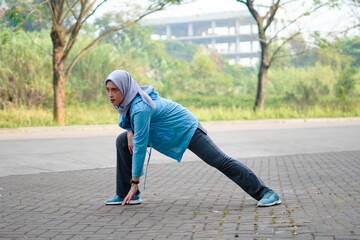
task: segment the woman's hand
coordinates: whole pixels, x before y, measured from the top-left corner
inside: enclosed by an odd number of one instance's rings
[[[130,152],[130,154],[133,154],[133,146],[134,148],[133,139],[134,134],[133,130],[129,130],[127,133],[128,144],[128,148]]]
[[[122,207],[123,206],[127,204],[129,204],[130,200],[133,199],[136,193],[138,188],[137,184],[132,184],[130,189],[127,195],[124,199],[122,203]]]

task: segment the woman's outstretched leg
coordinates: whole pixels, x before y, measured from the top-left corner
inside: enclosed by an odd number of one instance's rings
[[[246,166],[240,162],[234,159],[229,157],[222,152],[210,138],[206,133],[199,129],[197,129],[190,143],[188,148],[198,156],[205,162],[219,170],[232,180],[239,186],[247,193],[255,199],[259,201],[263,199],[266,194],[272,191],[254,172]],[[277,204],[281,202],[277,202]]]

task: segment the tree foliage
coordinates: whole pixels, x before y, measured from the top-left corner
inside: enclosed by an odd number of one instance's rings
[[[66,88],[66,105],[91,104],[101,105],[107,103],[103,83],[104,78],[115,69],[124,69],[130,72],[141,85],[153,85],[161,95],[188,106],[206,107],[219,106],[232,108],[240,106],[251,107],[253,102],[253,97],[256,92],[256,67],[245,68],[238,65],[230,65],[218,55],[204,47],[197,47],[194,55],[191,61],[184,60],[181,56],[173,56],[174,52],[169,53],[165,42],[160,40],[151,40],[150,33],[139,25],[135,25],[121,32],[122,40],[117,43],[107,40],[100,42],[87,52],[75,65],[67,81]],[[300,65],[292,64],[294,56],[289,59],[283,58],[269,70],[267,87],[267,105],[293,104],[297,106],[303,106],[312,105],[322,101],[343,102],[350,98],[360,98],[359,71],[355,65],[355,59],[351,54],[336,48],[323,46],[312,48],[309,53],[313,56],[311,60]],[[51,79],[52,75],[51,56],[45,51],[51,51],[51,42],[45,29],[39,32],[30,32],[31,39],[22,30],[11,35],[11,40],[0,45],[0,107],[5,108],[23,106],[42,106],[47,108],[51,107],[53,99]],[[91,35],[80,35],[74,50],[69,57],[73,58],[77,52],[89,44],[94,39]],[[352,39],[339,39],[339,46],[342,46]],[[34,41],[43,47],[33,46]],[[0,33],[8,31],[3,28]],[[141,47],[131,47],[137,45]]]
[[[139,21],[144,17],[154,12],[161,10],[169,3],[180,3],[182,0],[150,0],[148,7],[143,8],[139,13],[129,16],[118,14],[116,20],[120,20],[111,27],[99,27],[100,33],[95,35],[93,40],[77,52],[73,58],[70,58],[80,32],[86,22],[106,0],[99,1],[95,0],[49,0],[36,4],[37,0],[21,1],[26,5],[34,5],[34,7],[30,12],[25,8],[16,4],[12,5],[5,15],[10,20],[9,24],[13,23],[18,25],[14,29],[24,25],[30,17],[34,16],[34,11],[43,9],[43,4],[46,4],[48,10],[43,12],[50,19],[51,27],[50,34],[53,48],[51,52],[52,58],[54,105],[54,118],[57,124],[63,125],[65,122],[65,86],[66,80],[70,75],[71,71],[80,58],[91,48],[104,38],[112,33],[128,28]],[[9,0],[10,6],[13,0]]]
[[[31,1],[23,0],[6,0],[4,7],[6,9],[2,17],[2,21],[6,24],[7,27],[15,29],[20,27],[26,31],[39,31],[50,26],[50,19],[47,15],[48,13],[46,9],[45,3],[46,1],[35,0]]]

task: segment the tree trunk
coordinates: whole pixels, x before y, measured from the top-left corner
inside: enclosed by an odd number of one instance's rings
[[[254,111],[262,111],[263,109],[265,94],[265,85],[267,74],[268,69],[264,67],[260,67],[258,75],[258,79],[257,94],[255,103],[254,107]]]
[[[262,111],[263,109],[265,94],[265,85],[269,66],[268,57],[268,44],[266,41],[265,32],[258,34],[260,35],[261,55],[260,67],[259,68],[258,76],[257,93],[255,102],[254,107],[253,106],[254,111]]]
[[[63,66],[59,66],[58,68],[54,67],[53,83],[54,93],[54,119],[58,125],[64,125],[65,123],[65,78],[64,73]]]
[[[65,125],[65,82],[64,63],[62,59],[64,52],[64,48],[65,44],[64,37],[61,30],[60,31],[56,30],[53,25],[51,33],[51,37],[53,44],[53,79],[54,101],[54,119],[58,125]]]

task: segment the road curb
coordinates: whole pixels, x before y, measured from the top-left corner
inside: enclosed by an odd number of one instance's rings
[[[344,118],[312,118],[290,119],[271,119],[249,120],[238,120],[218,121],[214,121],[200,122],[205,128],[209,127],[228,126],[235,126],[258,125],[269,124],[278,125],[295,124],[318,123],[340,123],[351,122],[356,123],[360,122],[360,117],[348,117]],[[120,128],[115,124],[108,124],[104,125],[86,125],[64,126],[35,127],[8,128],[0,128],[0,134],[25,133],[30,133],[53,132],[62,132],[85,131],[94,131],[113,130],[117,130]]]

